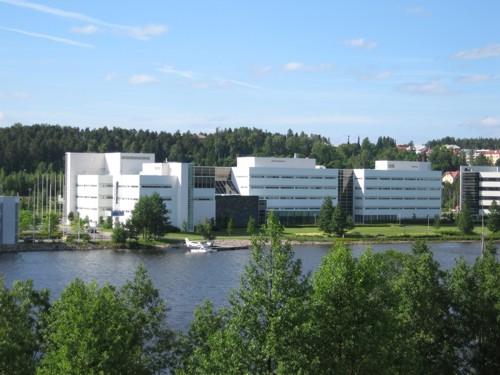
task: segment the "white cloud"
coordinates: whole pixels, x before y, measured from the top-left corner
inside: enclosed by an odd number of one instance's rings
[[[251,70],[253,75],[258,77],[262,77],[266,75],[272,71],[274,67],[270,66],[253,66]]]
[[[2,121],[6,119],[6,117],[4,113],[2,112],[0,112],[0,121]]]
[[[72,27],[71,30],[73,32],[83,34],[94,34],[98,32],[98,28],[96,26],[92,25],[85,25],[87,26],[77,27]]]
[[[446,86],[435,82],[429,82],[427,83],[407,83],[399,86],[399,90],[407,93],[421,95],[437,96],[448,95],[452,94],[455,92]]]
[[[76,41],[64,38],[57,37],[49,35],[42,34],[29,32],[24,30],[17,29],[4,27],[0,27],[0,29],[18,33],[29,36],[37,38],[47,39],[56,42],[71,45],[80,47],[93,48],[94,46],[90,44],[83,43]]]
[[[416,14],[421,14],[425,13],[425,8],[422,6],[414,6],[403,9],[403,10],[405,13]]]
[[[480,125],[486,127],[495,127],[500,126],[500,118],[486,117],[480,121]]]
[[[142,27],[134,27],[130,29],[129,34],[131,36],[138,39],[145,40],[149,40],[150,35],[151,36],[157,36],[162,34],[167,31],[167,27],[164,25],[158,25],[153,24]]]
[[[191,71],[182,71],[174,68],[174,67],[167,65],[165,65],[160,68],[157,70],[164,73],[176,75],[185,78],[190,79],[192,79],[197,75]]]
[[[344,44],[355,48],[361,48],[367,50],[371,50],[377,47],[378,43],[374,42],[370,42],[366,40],[363,38],[359,38],[357,39],[353,39],[344,41]]]
[[[323,71],[330,70],[333,68],[332,65],[328,64],[308,65],[303,64],[298,62],[291,62],[284,64],[283,69],[286,71],[310,71],[308,72]]]
[[[167,30],[166,26],[160,25],[150,25],[142,27],[132,27],[127,25],[123,25],[111,23],[79,13],[50,7],[42,4],[39,4],[22,0],[0,0],[1,2],[16,6],[22,7],[68,19],[74,19],[91,24],[95,24],[109,28],[116,31],[123,31],[128,35],[135,38],[143,40],[149,40],[149,36],[156,36],[162,34]]]
[[[144,84],[153,83],[157,81],[155,77],[149,75],[143,74],[135,74],[137,75],[133,75],[129,80],[129,83],[134,84]]]
[[[116,73],[112,72],[108,74],[107,74],[105,78],[105,81],[110,82],[114,81],[116,78]]]
[[[170,74],[194,81],[193,87],[198,88],[226,87],[233,86],[241,86],[254,89],[259,89],[259,86],[237,80],[219,77],[211,77],[190,71],[186,71],[175,69],[173,66],[165,65],[158,69],[158,71],[168,74]]]
[[[391,76],[391,72],[387,71],[383,71],[381,72],[377,72],[361,73],[356,76],[360,80],[368,81],[375,80],[383,80],[387,79]]]
[[[32,97],[27,93],[23,92],[18,92],[14,93],[14,95],[15,98],[24,99],[28,99]]]
[[[477,75],[472,75],[457,77],[457,81],[464,83],[477,83],[489,81],[495,78],[494,77],[493,75],[483,74],[475,74]]]
[[[479,59],[495,57],[500,57],[500,44],[496,44],[494,45],[490,45],[483,47],[469,50],[461,51],[453,55],[452,58],[457,59]]]

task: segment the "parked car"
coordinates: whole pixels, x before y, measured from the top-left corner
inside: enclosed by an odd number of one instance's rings
[[[23,242],[26,243],[32,243],[34,242],[34,238],[31,236],[26,236],[23,238]]]

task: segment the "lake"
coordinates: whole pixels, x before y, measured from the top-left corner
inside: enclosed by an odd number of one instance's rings
[[[213,253],[192,253],[182,247],[150,250],[104,250],[82,251],[48,251],[17,253],[0,253],[0,275],[5,275],[5,285],[10,288],[14,280],[23,280],[32,279],[36,289],[48,288],[52,298],[58,298],[65,286],[77,277],[86,282],[97,280],[101,285],[107,282],[119,286],[132,277],[138,264],[144,264],[151,278],[170,308],[169,322],[173,328],[187,330],[195,308],[205,299],[210,299],[218,308],[226,303],[229,292],[239,287],[239,279],[244,267],[250,257],[250,250],[225,251]],[[455,259],[463,255],[469,262],[473,262],[480,254],[481,243],[434,243],[430,244],[436,259],[444,269],[451,269],[455,263]],[[314,271],[320,263],[321,259],[328,251],[330,246],[302,246],[294,246],[295,255],[302,259],[304,272]],[[371,246],[375,252],[382,252],[391,249],[407,252],[411,249],[411,244],[375,244]],[[352,245],[353,253],[356,257],[365,249],[367,245]]]

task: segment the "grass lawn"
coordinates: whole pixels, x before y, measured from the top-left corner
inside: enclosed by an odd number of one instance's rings
[[[481,240],[481,226],[476,226],[473,234],[467,236],[461,235],[457,227],[453,225],[449,226],[442,226],[438,229],[432,226],[422,225],[406,225],[389,224],[385,225],[359,225],[347,232],[344,239],[347,241],[413,241],[417,239],[423,239],[441,241]],[[305,242],[309,241],[316,242],[331,242],[333,237],[327,236],[316,227],[312,226],[302,226],[300,227],[286,227],[284,233],[284,238],[294,241]],[[214,231],[217,240],[249,240],[250,236],[246,233],[246,228],[235,228],[230,236],[226,230]],[[183,241],[186,236],[191,240],[203,240],[203,237],[194,233],[169,233],[167,239],[175,241]],[[487,238],[490,238],[491,233],[485,226],[484,233]],[[494,237],[498,239],[498,235]]]

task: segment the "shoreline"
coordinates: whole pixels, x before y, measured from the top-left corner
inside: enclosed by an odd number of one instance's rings
[[[114,250],[134,250],[117,245],[110,242],[88,243],[45,242],[34,243],[21,243],[23,242],[11,245],[0,245],[0,253],[15,253],[28,252],[51,251],[71,251]],[[235,240],[227,239],[217,240],[216,238],[213,245],[223,247],[246,247],[251,248],[252,240]],[[416,240],[404,240],[398,241],[394,240],[382,241],[343,241],[348,245],[364,245],[369,246],[375,244],[403,244],[415,242]],[[291,246],[324,246],[332,247],[337,240],[333,239],[330,241],[290,241]],[[154,249],[158,250],[162,249],[185,248],[184,242],[179,240],[178,243],[156,245],[150,246],[142,246],[136,249],[141,250]],[[461,243],[472,243],[481,242],[481,240],[451,240],[447,241],[425,240],[426,243],[454,242]]]

